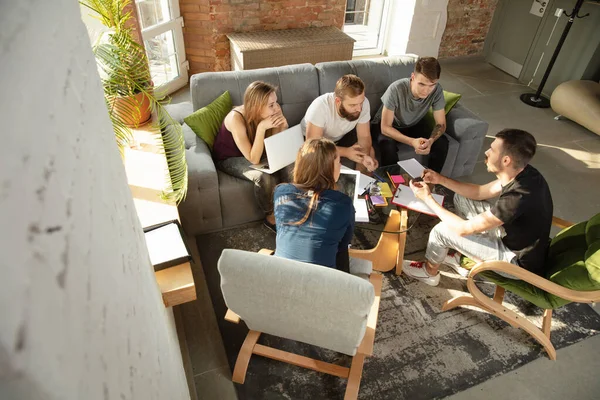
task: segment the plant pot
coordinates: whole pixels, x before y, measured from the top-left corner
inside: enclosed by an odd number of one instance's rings
[[[128,127],[135,128],[145,124],[150,121],[151,117],[150,99],[141,92],[132,97],[136,105],[134,109],[128,97],[117,97],[113,100],[115,106],[114,111],[118,118],[120,118]]]

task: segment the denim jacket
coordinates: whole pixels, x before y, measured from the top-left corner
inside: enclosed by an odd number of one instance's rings
[[[275,255],[290,259],[336,268],[336,257],[339,251],[346,254],[353,234],[355,213],[352,199],[343,193],[335,190],[325,190],[320,195],[316,211],[312,212],[307,221],[300,225],[289,224],[301,220],[305,214],[311,199],[309,195],[292,184],[282,184],[277,186],[274,192],[274,211],[277,229],[276,250]]]

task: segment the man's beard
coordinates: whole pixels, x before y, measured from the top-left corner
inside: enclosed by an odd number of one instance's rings
[[[355,113],[351,113],[346,110],[343,105],[344,104],[340,104],[339,112],[341,117],[346,119],[350,121],[356,121],[360,116],[360,112]]]

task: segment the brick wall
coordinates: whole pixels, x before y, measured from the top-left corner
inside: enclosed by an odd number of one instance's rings
[[[274,30],[313,27],[334,26],[341,28],[343,24],[346,1],[342,0],[179,0],[181,12],[185,23],[184,36],[187,58],[190,64],[190,74],[206,71],[219,71],[230,70],[230,63],[229,42],[225,34],[232,32],[243,32],[261,30]]]
[[[439,58],[481,54],[483,51],[484,41],[487,35],[498,0],[449,0],[448,5],[448,18],[446,28],[440,45]]]

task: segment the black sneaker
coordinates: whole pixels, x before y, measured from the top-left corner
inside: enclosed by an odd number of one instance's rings
[[[275,224],[271,224],[266,218],[263,222],[263,225],[273,232],[275,233],[277,232]]]

